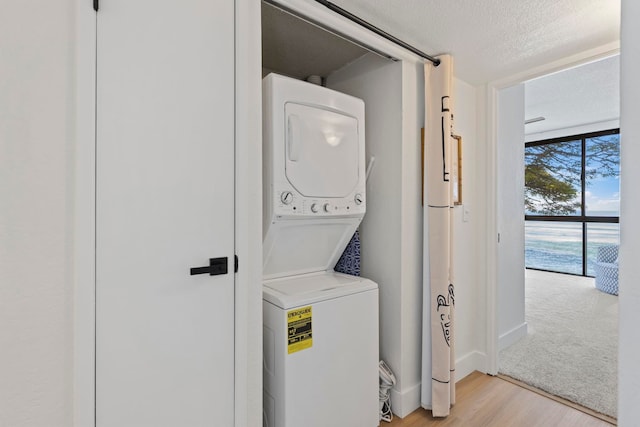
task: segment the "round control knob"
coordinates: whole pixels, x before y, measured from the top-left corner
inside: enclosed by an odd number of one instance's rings
[[[329,203],[325,203],[323,206],[323,208],[324,212],[329,213],[330,211],[330,207],[331,207]]]
[[[362,195],[363,194],[357,193],[354,197],[354,203],[355,201],[356,205],[359,205],[363,203],[364,199]]]
[[[310,208],[311,212],[316,213],[317,213],[319,209],[318,210],[318,205],[315,203],[313,203]]]
[[[292,192],[288,191],[284,191],[286,192],[282,192],[280,198],[283,204],[284,203],[286,205],[290,204],[293,200],[293,196]]]

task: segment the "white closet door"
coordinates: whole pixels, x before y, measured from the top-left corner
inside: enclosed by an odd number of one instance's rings
[[[234,3],[230,0],[102,0],[97,15],[97,178],[96,340],[96,423],[97,427],[232,426],[234,409],[234,70]],[[227,275],[191,274],[190,268],[208,266],[210,258],[226,257]]]

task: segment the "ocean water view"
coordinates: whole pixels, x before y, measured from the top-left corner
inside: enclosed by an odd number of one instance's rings
[[[525,267],[576,274],[582,274],[582,223],[576,223],[541,221],[525,221]],[[619,224],[603,223],[587,223],[587,275],[594,276],[593,262],[596,261],[597,247],[604,245],[619,245]]]

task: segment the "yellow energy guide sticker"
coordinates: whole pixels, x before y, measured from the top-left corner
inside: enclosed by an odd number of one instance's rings
[[[290,354],[312,347],[312,306],[308,306],[297,309],[288,311],[287,314],[288,338],[288,354]]]

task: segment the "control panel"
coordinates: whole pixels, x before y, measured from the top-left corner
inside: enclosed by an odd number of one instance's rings
[[[342,198],[311,198],[302,196],[294,190],[288,189],[274,190],[273,197],[274,215],[279,217],[292,216],[317,217],[320,216],[351,216],[364,214],[366,209],[364,195],[360,192],[355,192],[350,196]]]

